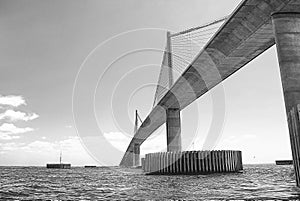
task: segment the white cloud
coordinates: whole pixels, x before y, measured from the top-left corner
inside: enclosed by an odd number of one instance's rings
[[[68,137],[68,138],[64,140],[51,142],[43,140],[37,140],[30,143],[24,146],[24,145],[19,148],[30,152],[55,152],[61,150],[63,151],[64,155],[67,153],[72,154],[76,153],[79,151],[83,150],[83,148],[79,139],[79,137]]]
[[[68,128],[72,128],[72,126],[71,125],[67,125],[64,127]]]
[[[10,140],[20,138],[20,136],[15,135],[18,134],[29,132],[34,130],[34,129],[29,127],[21,128],[17,127],[13,124],[9,123],[3,123],[0,127],[0,140]]]
[[[5,105],[10,106],[17,107],[21,105],[26,105],[26,103],[23,97],[21,96],[11,95],[5,96],[1,96],[0,94],[0,105]]]
[[[28,152],[33,152],[37,153],[44,152],[51,152],[59,149],[59,145],[58,147],[57,144],[45,141],[41,141],[37,140],[37,141],[32,142],[24,146],[18,148]]]
[[[0,120],[7,119],[12,120],[10,121],[15,121],[19,120],[28,121],[33,120],[39,117],[40,116],[34,113],[30,114],[27,114],[23,112],[11,110],[6,110],[5,112],[0,114]]]
[[[0,158],[3,156],[14,156],[16,159],[15,163],[18,164],[22,163],[27,164],[45,165],[47,163],[54,163],[59,161],[60,150],[62,153],[62,162],[67,163],[72,163],[72,165],[94,164],[95,162],[89,154],[84,149],[79,138],[74,136],[70,136],[67,138],[59,141],[55,141],[37,140],[27,143],[13,142],[0,142]],[[0,164],[4,162],[0,160]]]
[[[16,111],[12,109],[9,108],[13,107],[17,107],[21,105],[26,105],[25,99],[21,96],[13,95],[4,96],[0,95],[0,109],[2,110],[0,114],[0,119],[2,124],[0,127],[0,140],[8,140],[17,139],[21,137],[16,134],[19,134],[29,132],[34,130],[35,129],[28,127],[22,128],[16,127],[14,124],[10,123],[6,123],[9,122],[7,121],[12,122],[20,120],[25,121],[29,121],[35,119],[39,117],[40,116],[34,113],[27,113],[29,114],[20,111]]]
[[[0,140],[8,140],[17,139],[21,137],[19,136],[13,136],[7,133],[4,133],[0,132]]]
[[[3,154],[7,152],[17,150],[25,144],[23,143],[17,143],[12,142],[8,143],[1,143],[0,146],[1,144],[0,149],[0,153]]]
[[[27,127],[23,128],[19,128],[14,125],[14,124],[9,123],[5,123],[1,125],[0,128],[0,132],[4,132],[13,134],[17,134],[29,132],[35,130],[32,128]]]

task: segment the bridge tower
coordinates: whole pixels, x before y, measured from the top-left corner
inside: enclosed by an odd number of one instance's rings
[[[180,108],[178,103],[177,106],[173,108],[170,108],[166,109],[166,124],[167,144],[167,151],[181,151],[181,127]],[[171,36],[170,32],[167,32],[167,43],[166,48],[167,62],[166,62],[168,69],[168,78],[169,84],[168,89],[170,90],[173,84],[173,72],[172,57],[172,53]]]
[[[136,144],[138,143],[134,144],[133,151],[133,166],[140,166],[140,144]],[[138,129],[139,120],[142,124],[142,121],[139,115],[138,116],[138,112],[136,109],[135,114],[135,120],[134,131],[134,135],[135,135]]]

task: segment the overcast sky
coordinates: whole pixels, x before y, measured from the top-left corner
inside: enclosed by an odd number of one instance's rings
[[[153,0],[149,1],[131,0],[114,0],[110,1],[98,0],[47,0],[43,1],[35,0],[20,1],[16,0],[0,0],[0,64],[1,68],[0,79],[0,165],[44,165],[49,162],[57,162],[60,150],[63,150],[63,161],[78,165],[94,164],[115,165],[119,163],[133,133],[133,121],[135,108],[139,110],[140,116],[144,119],[151,110],[162,57],[162,52],[153,50],[164,50],[166,29],[175,32],[195,27],[230,14],[241,0],[228,0],[224,1],[214,0]],[[223,131],[215,149],[242,149],[244,163],[271,163],[278,159],[291,159],[291,155],[276,49],[274,46],[224,82],[226,101],[226,116]],[[212,116],[212,102],[209,92],[182,111],[182,131],[183,145],[186,150],[200,149],[210,127]],[[166,146],[165,126],[162,126],[151,139],[142,145],[142,154],[164,150]],[[72,99],[75,107],[72,113]]]

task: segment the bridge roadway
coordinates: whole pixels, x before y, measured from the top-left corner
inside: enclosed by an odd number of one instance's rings
[[[274,34],[272,22],[272,14],[278,12],[300,12],[300,0],[244,0],[239,5],[197,56],[175,83],[172,87],[160,101],[152,110],[140,127],[128,146],[120,165],[126,166],[130,166],[132,159],[132,153],[135,144],[140,145],[157,129],[166,122],[166,109],[179,107],[181,110],[234,73],[275,44]]]

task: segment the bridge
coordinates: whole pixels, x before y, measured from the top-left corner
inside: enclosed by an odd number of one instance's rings
[[[230,16],[202,26],[176,33],[167,32],[167,42],[163,57],[162,65],[155,97],[154,106],[149,114],[137,130],[126,151],[120,165],[129,167],[139,165],[139,154],[141,144],[157,129],[166,122],[167,131],[167,151],[181,151],[181,126],[180,111],[214,87],[243,67],[271,47],[276,44],[287,116],[297,185],[300,186],[300,168],[299,164],[300,158],[300,125],[299,121],[300,107],[297,107],[300,103],[300,0],[243,0]],[[174,84],[172,72],[175,70],[181,73]],[[204,43],[205,36],[209,36],[208,40]],[[176,54],[175,50],[182,51]]]

